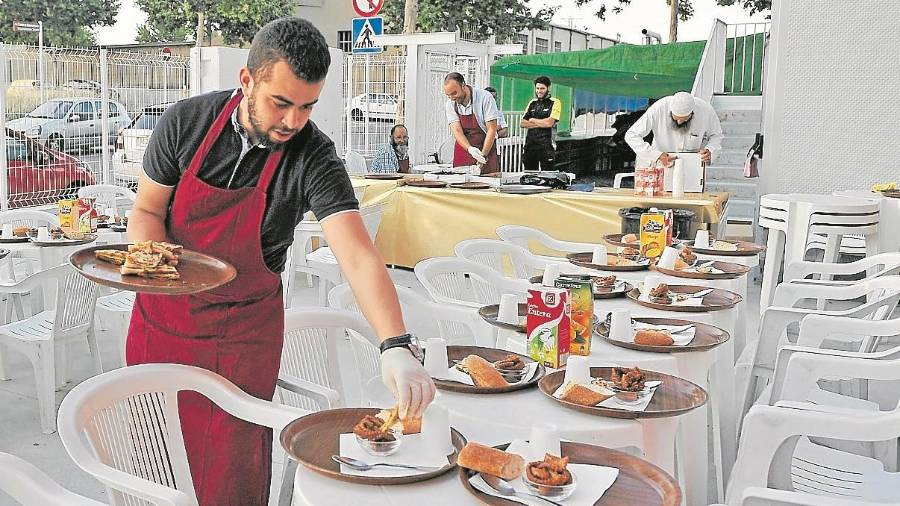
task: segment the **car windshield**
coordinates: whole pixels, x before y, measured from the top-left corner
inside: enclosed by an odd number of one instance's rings
[[[162,111],[153,110],[148,112],[143,113],[136,119],[134,125],[130,128],[153,130],[158,122],[162,115]]]
[[[7,146],[7,161],[21,161],[27,159],[27,145],[23,140],[14,138],[7,136],[6,140]]]
[[[50,101],[42,104],[27,115],[28,117],[39,118],[62,119],[72,106],[74,102],[68,101]]]

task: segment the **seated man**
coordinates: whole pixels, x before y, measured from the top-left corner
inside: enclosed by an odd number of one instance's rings
[[[501,114],[498,118],[498,130],[497,134],[498,138],[505,138],[509,136],[509,131],[508,126],[504,118]],[[499,102],[497,102],[497,90],[494,88],[489,86],[484,89],[489,92],[493,98],[499,109]]]
[[[409,173],[408,143],[409,139],[407,128],[403,124],[398,124],[393,126],[390,132],[390,142],[380,146],[377,151],[370,168],[371,173]]]

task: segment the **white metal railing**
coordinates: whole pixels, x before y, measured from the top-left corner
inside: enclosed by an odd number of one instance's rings
[[[405,87],[406,55],[377,54],[375,55],[346,55],[344,67],[344,85],[343,92],[345,116],[345,125],[343,129],[345,150],[357,152],[367,158],[373,157],[380,145],[389,142],[391,128],[395,124],[404,122],[405,114],[406,91]]]
[[[723,92],[726,39],[727,24],[717,18],[714,23],[702,55],[691,91],[692,95],[709,102],[714,94]]]
[[[521,171],[522,155],[522,151],[526,134],[526,130],[519,125],[523,115],[521,111],[503,111],[503,115],[509,130],[509,134],[507,138],[498,139],[497,144],[499,166],[502,173],[518,172]]]
[[[714,94],[761,94],[768,34],[770,23],[766,22],[727,24],[716,18],[704,49],[691,92],[695,96],[709,101]],[[732,64],[730,72],[726,76],[726,68],[728,63]]]

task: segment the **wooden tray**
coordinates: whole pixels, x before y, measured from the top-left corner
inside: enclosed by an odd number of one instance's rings
[[[404,178],[403,174],[395,173],[369,173],[364,176],[365,179],[380,180],[399,180]]]
[[[682,498],[682,493],[675,479],[658,467],[647,461],[619,451],[597,446],[563,441],[561,444],[562,456],[568,456],[572,464],[591,464],[619,468],[619,473],[614,483],[593,506],[604,506],[638,505],[645,506],[680,506]],[[519,506],[521,503],[485,494],[474,488],[468,481],[476,472],[460,467],[459,476],[464,488],[476,497],[481,503],[491,506]],[[504,444],[494,448],[505,450],[510,445]]]
[[[880,192],[882,196],[889,198],[900,198],[900,190],[887,190]]]
[[[544,365],[538,364],[538,368],[533,378],[526,382],[510,385],[506,387],[476,387],[452,381],[437,379],[433,380],[438,389],[462,393],[483,394],[490,394],[505,393],[535,387],[546,372]],[[480,356],[490,362],[498,361],[510,354],[519,356],[526,364],[534,362],[530,357],[500,349],[472,346],[459,346],[451,345],[446,347],[448,352],[448,368],[453,366],[455,362],[463,359],[467,356],[472,354]]]
[[[122,276],[119,271],[120,267],[111,263],[98,260],[93,251],[100,249],[108,249],[127,250],[128,244],[109,244],[85,248],[77,251],[70,256],[70,262],[81,274],[99,284],[129,291],[172,295],[196,293],[207,291],[230,282],[236,277],[237,271],[231,264],[201,253],[185,249],[180,256],[177,269],[181,276],[178,280],[153,279],[136,276]]]
[[[525,195],[531,195],[551,192],[553,188],[533,185],[508,184],[506,185],[500,185],[498,189],[499,193]]]
[[[742,301],[742,297],[734,292],[717,288],[702,298],[704,303],[700,306],[679,306],[668,304],[660,304],[639,299],[640,295],[639,288],[635,288],[627,293],[627,297],[640,305],[651,308],[675,312],[704,312],[730,309]],[[709,289],[709,287],[682,285],[669,285],[669,289],[670,293],[695,293],[699,291]]]
[[[584,406],[556,398],[552,395],[563,383],[565,371],[561,370],[547,375],[539,382],[539,389],[551,399],[571,409],[599,416],[624,419],[659,418],[678,416],[702,406],[707,402],[708,396],[705,390],[692,382],[673,376],[641,369],[644,373],[647,381],[662,380],[662,384],[658,387],[645,411],[630,411],[622,409],[594,406]],[[609,379],[612,373],[613,367],[591,367],[591,377]]]
[[[590,262],[593,255],[590,251],[586,253],[570,253],[565,257],[574,265],[597,270],[615,272],[649,270],[649,263],[633,265],[597,265]],[[607,258],[618,256],[613,254],[607,254]]]
[[[603,240],[609,244],[615,246],[623,248],[626,247],[630,247],[636,249],[640,249],[640,242],[628,243],[622,242],[622,237],[627,234],[618,233],[616,234],[607,234],[603,236]],[[681,244],[682,242],[681,240],[673,238],[673,246]]]
[[[687,320],[664,318],[649,318],[641,317],[632,319],[639,322],[657,325],[666,325],[679,326],[691,324],[695,326],[695,337],[690,343],[684,346],[669,345],[665,346],[645,345],[610,338],[608,329],[605,322],[599,322],[593,326],[594,332],[608,342],[619,347],[641,351],[663,353],[672,353],[705,351],[728,341],[730,335],[724,330],[714,326]]]
[[[730,262],[714,261],[711,266],[724,272],[718,273],[704,273],[662,268],[657,265],[653,268],[660,273],[675,277],[689,279],[712,280],[733,279],[741,276],[745,274],[749,271],[749,267],[743,265]]]
[[[349,482],[373,485],[397,485],[425,481],[441,475],[455,468],[459,451],[465,446],[466,440],[459,432],[451,428],[451,439],[456,451],[448,457],[448,464],[437,470],[412,476],[394,477],[376,477],[349,475],[340,472],[340,465],[332,460],[330,456],[340,454],[339,435],[343,433],[353,433],[353,428],[364,416],[378,414],[380,408],[342,408],[315,412],[297,419],[286,426],[280,434],[280,441],[283,448],[291,458],[308,468],[331,478]],[[378,457],[372,456],[372,462],[376,462]]]
[[[483,307],[478,310],[479,315],[488,323],[499,328],[524,333],[527,331],[524,323],[524,319],[527,314],[527,304],[523,303],[518,303],[518,315],[522,321],[520,325],[504,323],[497,320],[499,311],[499,304],[489,305]]]
[[[613,291],[612,287],[598,287],[593,284],[593,299],[607,299],[623,297],[627,294],[626,293],[634,288],[629,282],[623,282],[623,288],[617,291]],[[541,284],[543,280],[543,275],[532,276],[529,281],[536,284]],[[560,277],[575,276],[581,276],[581,274],[560,274]],[[600,278],[603,276],[592,276],[592,278]]]
[[[30,239],[30,242],[34,245],[40,247],[53,247],[74,246],[86,244],[93,242],[97,239],[97,234],[86,234],[83,239],[79,239],[75,240],[71,239],[60,239],[56,240],[40,241],[36,239]]]
[[[718,250],[709,248],[697,248],[693,246],[693,241],[684,241],[684,244],[690,247],[694,252],[706,255],[721,256],[753,256],[757,255],[765,250],[765,247],[751,242],[741,241],[722,241],[730,243],[736,244],[738,249],[735,251]]]
[[[0,244],[15,243],[20,243],[29,242],[31,238],[27,237],[23,237],[13,236],[15,237],[5,238],[0,237]]]
[[[426,188],[443,188],[447,186],[447,183],[443,181],[436,181],[414,180],[406,181],[405,184],[406,186]]]
[[[492,187],[489,184],[480,182],[466,182],[462,183],[454,183],[447,185],[451,188],[473,190],[480,190],[489,189]]]
[[[10,250],[6,249],[0,249],[0,259],[2,259],[6,257],[10,254]]]

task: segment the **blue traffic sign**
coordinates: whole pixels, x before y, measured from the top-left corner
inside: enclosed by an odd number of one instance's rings
[[[378,53],[382,52],[383,48],[375,42],[375,37],[383,34],[383,17],[369,17],[367,18],[354,18],[352,21],[352,38],[353,42],[352,49],[352,53]]]

